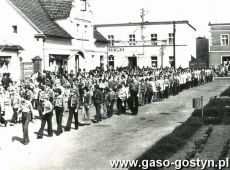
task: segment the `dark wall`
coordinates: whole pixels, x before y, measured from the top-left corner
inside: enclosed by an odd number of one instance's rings
[[[209,40],[204,37],[198,37],[196,40],[196,58],[197,60],[201,60],[205,62],[208,62],[209,60]]]

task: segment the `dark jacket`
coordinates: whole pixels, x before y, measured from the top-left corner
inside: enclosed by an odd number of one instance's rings
[[[102,92],[98,89],[97,88],[94,92],[93,96],[94,104],[96,105],[97,104],[101,104],[102,103],[103,95],[102,97]]]

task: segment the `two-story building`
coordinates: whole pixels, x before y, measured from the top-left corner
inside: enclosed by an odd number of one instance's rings
[[[95,25],[95,29],[102,33],[110,42],[108,50],[108,57],[106,62],[104,63],[110,67],[127,67],[125,66],[137,67],[135,66],[141,67],[145,66],[152,67],[172,67],[177,66],[188,67],[191,56],[195,56],[196,50],[196,44],[195,33],[196,29],[187,21],[176,21],[154,22],[144,22],[131,23],[109,24],[105,24]]]
[[[14,68],[21,68],[22,72],[22,79],[29,78],[32,72],[46,70],[62,72],[62,73],[71,71],[77,72],[79,68],[88,70],[100,66],[100,59],[107,55],[107,46],[108,41],[97,31],[93,30],[93,25],[91,19],[92,15],[86,1],[76,0],[6,0],[1,0],[0,3],[1,8],[0,13],[0,19],[3,21],[0,28],[0,39],[2,39],[12,43],[13,45],[17,45],[23,48],[18,55],[18,60],[21,59],[18,65],[21,66]],[[0,60],[4,58],[9,55],[4,54],[4,56],[0,56]],[[20,73],[20,70],[12,70],[12,74],[14,72]],[[12,56],[10,56],[9,63],[16,61],[12,60]]]
[[[230,36],[230,23],[209,23],[210,29],[210,34],[209,55],[209,64],[210,66],[214,66],[216,67],[221,64],[226,64],[229,60],[230,62],[230,40],[229,42]]]

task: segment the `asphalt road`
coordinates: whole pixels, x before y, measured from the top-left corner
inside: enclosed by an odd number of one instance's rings
[[[39,129],[40,125],[40,120],[35,120],[34,123],[30,123],[29,128],[30,144],[25,146],[20,143],[22,136],[22,128],[20,124],[12,127],[0,127],[0,169],[31,170],[41,169],[44,170],[56,169],[83,170],[107,170],[111,169],[110,160],[127,160],[134,159],[140,155],[162,137],[172,132],[174,128],[186,120],[191,114],[193,110],[192,105],[192,98],[203,96],[205,105],[212,96],[218,95],[228,87],[230,83],[230,79],[225,80],[221,79],[214,82],[185,91],[176,96],[172,96],[168,99],[163,101],[150,104],[140,107],[138,116],[133,116],[128,113],[120,116],[116,115],[97,124],[93,124],[88,126],[81,126],[78,131],[72,130],[69,132],[64,132],[62,135],[49,138],[45,136],[43,139],[36,139],[36,133]],[[68,114],[66,114],[62,124],[65,125]],[[54,122],[54,129],[56,129],[56,125]],[[91,112],[94,112],[94,108],[92,108]],[[56,120],[54,115],[53,120]]]

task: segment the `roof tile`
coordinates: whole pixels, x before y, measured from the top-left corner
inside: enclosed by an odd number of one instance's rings
[[[72,38],[72,36],[70,35],[62,28],[51,19],[44,9],[39,1],[40,0],[9,0],[13,5],[17,7],[17,9],[21,11],[36,27],[46,35],[48,36],[52,36],[66,38]]]
[[[58,19],[65,18],[69,17],[70,12],[72,8],[72,0],[40,0],[40,2],[51,19]]]

